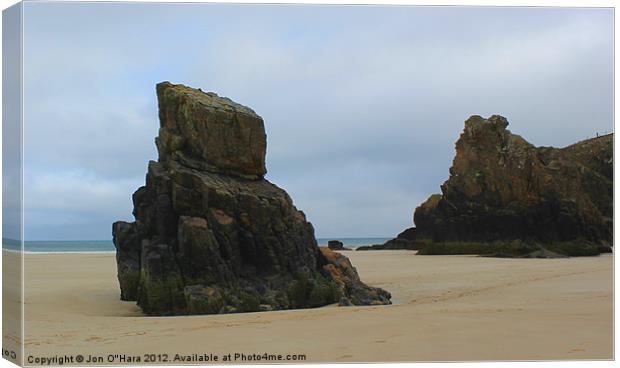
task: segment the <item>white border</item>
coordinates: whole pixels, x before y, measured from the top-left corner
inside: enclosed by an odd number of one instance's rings
[[[313,4],[324,5],[331,4],[354,5],[410,5],[441,6],[534,7],[605,7],[614,8],[614,132],[615,130],[615,113],[618,102],[617,84],[615,82],[615,71],[618,65],[618,61],[615,57],[615,52],[620,33],[615,26],[615,13],[616,1],[608,0],[592,0],[588,1],[578,0],[505,0],[501,1],[481,0],[454,0],[436,1],[394,0],[387,1],[377,0],[322,0],[302,1],[298,0],[274,1],[244,0],[240,1],[228,0],[215,0],[208,2],[217,3],[277,4],[285,3],[290,4]],[[587,366],[588,367],[611,367],[616,365],[611,361],[559,361],[557,362],[484,362],[450,363],[383,363],[400,367],[411,366],[428,368],[447,367],[544,367],[570,368]],[[618,306],[615,302],[615,286],[618,280],[615,271],[615,266],[618,261],[614,255],[614,355],[618,350],[618,340],[616,336],[616,314]],[[208,1],[156,0],[152,0],[148,2],[167,3],[203,3]],[[0,5],[3,10],[19,2],[15,0],[0,0]],[[619,202],[617,188],[614,184],[614,214]],[[0,368],[15,366],[6,360],[0,358]],[[22,120],[24,116],[23,84],[24,72],[22,68]],[[376,362],[371,364],[352,364],[353,366],[380,367]],[[24,8],[22,8],[22,61],[23,59],[23,46]],[[142,1],[129,0],[127,1],[92,1],[95,2],[146,2]],[[276,365],[246,365],[250,367],[276,367]],[[23,178],[24,172],[22,167],[22,206],[24,203]],[[24,138],[22,125],[22,160],[24,157]],[[330,366],[339,367],[351,366],[351,364],[330,364]],[[320,367],[325,365],[313,364],[304,364],[304,367]],[[24,233],[24,211],[22,211],[22,240]],[[614,140],[614,159],[617,163],[616,144]],[[22,256],[22,286],[24,279],[24,265]],[[64,0],[56,2],[85,2],[76,0]],[[618,224],[614,221],[614,234]],[[0,211],[0,222],[3,216]],[[0,16],[0,30],[2,20]],[[222,365],[213,367],[225,367]],[[22,289],[22,298],[24,297]]]

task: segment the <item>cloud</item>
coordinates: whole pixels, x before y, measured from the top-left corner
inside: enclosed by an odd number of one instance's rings
[[[25,239],[40,240],[51,239],[78,240],[94,240],[111,238],[111,223],[120,220],[132,221],[131,211],[132,211],[131,195],[144,181],[144,176],[125,179],[120,179],[101,177],[82,170],[63,171],[31,170],[25,174],[25,182],[29,183],[24,203],[25,215]]]
[[[411,224],[411,212],[447,178],[456,140],[468,115],[502,114],[511,121],[511,129],[537,145],[566,145],[613,128],[613,12],[607,9],[563,8],[385,7],[180,4],[30,3],[26,5],[26,195],[32,215],[26,231],[33,238],[108,237],[110,222],[131,215],[131,194],[143,182],[148,160],[157,158],[153,141],[158,127],[154,84],[164,79],[213,91],[253,108],[265,119],[268,139],[268,178],[286,189],[314,225],[318,236],[392,236]],[[82,223],[81,231],[73,234],[72,220]],[[51,214],[59,224],[49,226]]]

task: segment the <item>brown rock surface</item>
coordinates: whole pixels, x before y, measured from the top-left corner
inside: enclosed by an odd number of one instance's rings
[[[249,177],[262,177],[266,172],[265,162],[266,146],[266,138],[263,120],[251,109],[211,92],[207,93],[181,85],[176,85],[166,82],[156,85],[159,104],[160,131],[156,141],[160,157],[159,161],[165,161],[171,158],[182,163],[186,166],[197,169]]]
[[[351,305],[375,305],[390,304],[390,293],[382,289],[368,286],[361,282],[360,278],[355,268],[347,257],[326,247],[321,247],[321,252],[329,262],[322,267],[336,283],[342,296],[340,300],[339,304],[344,306]]]
[[[456,144],[456,153],[448,180],[441,186],[442,194],[434,194],[416,209],[414,214],[415,234],[404,239],[409,246],[418,248],[422,254],[485,253],[520,256],[543,249],[551,251],[536,254],[590,255],[609,250],[612,244],[613,214],[613,134],[607,135],[579,142],[565,148],[535,147],[519,136],[507,131],[508,121],[503,117],[495,115],[487,119],[475,115],[466,120],[464,130]]]

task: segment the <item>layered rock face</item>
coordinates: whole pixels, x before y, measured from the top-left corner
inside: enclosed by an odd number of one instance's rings
[[[456,144],[456,154],[450,172],[450,177],[441,187],[442,194],[435,194],[414,210],[415,227],[396,239],[412,249],[420,249],[422,254],[479,253],[511,256],[533,254],[543,256],[555,254],[588,255],[611,249],[613,233],[613,134],[580,142],[564,148],[536,147],[507,130],[508,122],[504,117],[494,115],[487,119],[474,115],[466,121],[464,130]]]
[[[364,284],[358,278],[343,282],[334,278],[335,270],[342,273],[356,272],[349,264],[326,257],[317,246],[312,225],[307,221],[303,212],[297,210],[286,192],[264,179],[266,140],[263,120],[250,109],[214,94],[164,82],[157,85],[159,105],[160,131],[156,140],[159,156],[158,162],[149,162],[145,185],[133,194],[135,223],[117,222],[113,224],[113,238],[117,251],[118,276],[123,300],[136,300],[145,313],[155,315],[226,313],[312,307],[338,302],[344,305],[389,304],[390,293]]]
[[[265,162],[266,138],[263,120],[251,109],[236,103],[227,98],[220,97],[213,93],[207,93],[182,86],[164,83],[157,85],[160,125],[159,135],[156,139],[160,162],[172,160],[188,168],[254,179],[262,178],[266,171]]]

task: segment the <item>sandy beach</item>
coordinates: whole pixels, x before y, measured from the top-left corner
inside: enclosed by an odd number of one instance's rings
[[[147,354],[168,354],[168,364],[182,364],[172,360],[176,354],[213,354],[221,358],[230,353],[259,354],[302,354],[306,362],[430,361],[584,359],[613,359],[612,255],[593,257],[542,260],[534,259],[502,259],[465,256],[418,256],[409,251],[375,251],[371,252],[346,252],[366,283],[384,288],[392,293],[394,305],[371,307],[340,307],[242,314],[177,317],[144,317],[134,302],[120,302],[114,254],[27,254],[25,258],[25,277],[27,288],[25,294],[25,360],[67,354],[103,357],[105,365],[109,354],[133,356]],[[18,254],[4,251],[3,266],[11,269],[19,260]],[[4,305],[17,305],[16,301],[6,300]],[[4,335],[5,343],[12,337]]]

